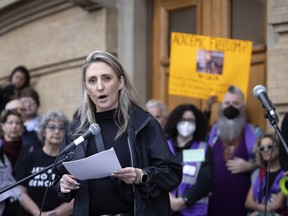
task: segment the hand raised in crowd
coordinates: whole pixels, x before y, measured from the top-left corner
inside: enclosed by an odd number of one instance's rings
[[[211,96],[206,100],[206,106],[205,110],[207,111],[211,111],[212,106],[213,104],[218,102],[218,97],[215,95]]]

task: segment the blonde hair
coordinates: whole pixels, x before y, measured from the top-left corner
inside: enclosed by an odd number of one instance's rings
[[[104,51],[94,51],[88,55],[86,61],[83,66],[82,76],[83,86],[83,99],[81,104],[79,108],[78,115],[80,118],[80,124],[76,131],[76,134],[81,133],[89,125],[96,122],[95,111],[96,108],[95,105],[88,95],[84,87],[84,84],[86,76],[86,72],[89,66],[93,63],[98,62],[102,62],[110,66],[117,76],[119,80],[123,77],[124,79],[124,84],[122,89],[118,93],[118,107],[116,108],[115,117],[114,115],[115,122],[119,129],[115,138],[116,139],[127,131],[128,125],[131,117],[130,114],[131,105],[134,104],[146,110],[145,106],[142,103],[136,89],[132,84],[127,74],[120,63],[116,58],[116,57],[109,53]]]

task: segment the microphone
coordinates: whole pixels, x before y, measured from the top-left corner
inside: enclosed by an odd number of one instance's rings
[[[267,94],[267,90],[264,86],[260,85],[258,85],[254,87],[253,92],[254,96],[258,98],[261,102],[263,107],[266,109],[269,119],[276,121],[276,124],[278,121],[278,117],[276,111],[275,113],[275,108],[271,101],[269,99]]]
[[[75,148],[85,140],[91,136],[92,135],[98,135],[96,134],[100,133],[100,128],[98,124],[96,123],[94,123],[90,125],[88,130],[82,135],[80,136],[72,142],[61,151],[59,155],[61,155],[70,151]]]

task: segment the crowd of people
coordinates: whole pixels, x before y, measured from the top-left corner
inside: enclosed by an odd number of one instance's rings
[[[180,104],[169,112],[164,102],[154,99],[148,100],[146,104],[142,103],[136,89],[119,61],[110,52],[96,51],[88,55],[82,69],[83,99],[81,104],[75,108],[74,118],[70,121],[62,111],[53,109],[41,116],[38,111],[40,104],[40,95],[30,84],[29,70],[23,66],[19,66],[12,70],[8,80],[1,86],[0,151],[0,190],[18,181],[18,185],[0,195],[0,214],[5,216],[70,215],[115,215],[130,216],[134,215],[181,216],[230,216],[287,215],[287,197],[282,192],[278,182],[285,176],[287,157],[281,155],[282,145],[277,136],[265,133],[258,127],[248,122],[243,92],[236,86],[229,86],[225,95],[220,104],[217,95],[207,99],[206,107],[202,110],[191,104]],[[92,123],[98,123],[101,132],[84,140],[74,151],[72,161],[82,159],[113,147],[122,168],[103,178],[81,180],[67,171],[63,164],[57,166],[35,176],[39,171],[55,162],[60,151],[89,129]],[[213,124],[209,124],[212,106],[219,102],[218,120]],[[284,124],[285,120],[282,125],[282,131],[287,130]],[[33,177],[20,181],[32,175]]]
[[[206,106],[203,111],[199,111],[193,104],[180,104],[168,116],[164,103],[156,100],[150,100],[146,105],[148,109],[163,126],[161,119],[167,119],[164,128],[169,146],[183,167],[183,178],[181,184],[174,190],[170,192],[170,202],[172,215],[202,215],[214,216],[223,215],[255,216],[270,215],[288,215],[287,208],[287,200],[279,185],[280,180],[287,175],[287,152],[275,134],[265,134],[259,127],[248,122],[247,118],[243,92],[235,86],[229,86],[223,99],[219,105],[218,120],[213,125],[206,125],[210,118],[213,104],[218,102],[217,96],[212,96],[206,100]],[[288,128],[287,123],[288,115],[285,116],[280,128],[286,141]],[[157,101],[159,111],[155,111],[155,106],[151,108],[151,101]],[[203,148],[202,152],[196,155],[191,152]],[[204,136],[199,136],[199,131],[206,132]],[[187,151],[191,153],[189,158]],[[203,144],[202,148],[199,143]]]
[[[68,124],[68,118],[60,110],[52,110],[43,116],[39,115],[38,110],[40,106],[40,96],[36,90],[30,85],[30,72],[25,66],[17,66],[12,71],[7,81],[2,84],[0,90],[1,103],[0,134],[0,156],[1,162],[0,189],[4,189],[14,183],[15,187],[0,194],[0,215],[6,216],[27,215],[38,215],[43,209],[43,215],[72,215],[73,203],[67,204],[55,199],[57,192],[46,182],[53,181],[55,174],[49,169],[39,180],[39,176],[24,181],[20,184],[16,184],[16,182],[36,173],[44,167],[49,165],[54,162],[60,148],[64,134],[65,129]],[[49,188],[42,207],[42,201],[46,188]],[[43,180],[43,176],[51,176],[51,179]]]

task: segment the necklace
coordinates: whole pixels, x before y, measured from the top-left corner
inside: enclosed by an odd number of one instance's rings
[[[225,152],[228,153],[234,153],[235,149],[235,147],[231,144],[230,144],[225,148]]]

